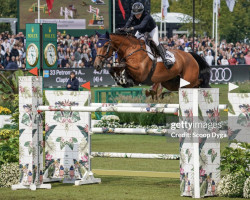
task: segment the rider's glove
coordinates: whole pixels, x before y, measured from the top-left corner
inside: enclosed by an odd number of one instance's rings
[[[131,32],[135,29],[132,27],[128,28],[125,28],[124,31],[129,33],[130,32]]]
[[[116,32],[120,32],[124,31],[125,28],[118,28],[114,31]]]

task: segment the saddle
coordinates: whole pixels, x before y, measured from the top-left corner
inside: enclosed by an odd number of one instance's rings
[[[145,41],[146,48],[147,52],[149,47],[151,55],[155,57],[156,58],[160,56],[159,52],[157,48],[157,46],[153,40],[150,36],[149,33],[144,33],[146,34],[142,34],[142,36],[138,39]]]

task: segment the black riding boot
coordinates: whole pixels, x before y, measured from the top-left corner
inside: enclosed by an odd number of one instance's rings
[[[173,63],[170,61],[166,59],[166,52],[164,47],[160,44],[157,46],[157,48],[161,57],[166,68],[169,69],[172,67]]]

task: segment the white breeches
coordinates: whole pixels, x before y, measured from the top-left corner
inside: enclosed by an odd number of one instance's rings
[[[157,46],[159,45],[159,37],[158,30],[158,26],[156,26],[149,34],[150,36]],[[135,37],[140,38],[144,36],[144,34],[142,34],[137,31],[135,35]]]

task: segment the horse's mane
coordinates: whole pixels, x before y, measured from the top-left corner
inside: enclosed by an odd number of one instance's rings
[[[115,35],[122,36],[126,36],[131,37],[137,39],[134,35],[135,34],[123,32],[117,32],[115,33],[110,33],[110,35],[112,35],[117,36]]]

